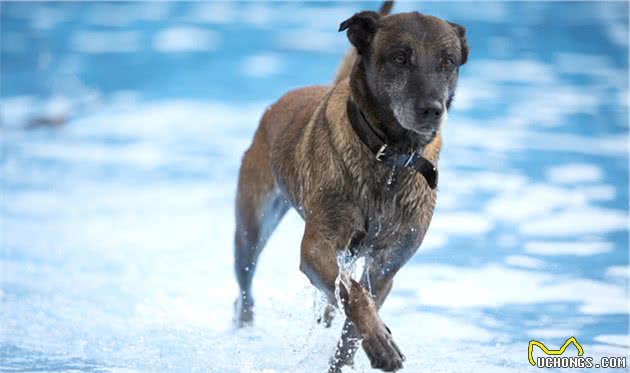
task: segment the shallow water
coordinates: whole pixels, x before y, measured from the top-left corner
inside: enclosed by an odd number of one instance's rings
[[[231,326],[232,304],[237,292],[232,269],[233,204],[238,163],[266,106],[291,87],[329,82],[347,45],[346,36],[336,33],[338,23],[359,9],[376,8],[376,3],[210,3],[79,3],[73,4],[1,3],[2,217],[0,271],[0,371],[101,371],[324,372],[343,322],[339,314],[330,330],[314,323],[322,301],[298,269],[298,247],[304,223],[291,211],[268,243],[255,279],[256,326],[235,332]],[[574,335],[589,356],[628,356],[628,5],[624,3],[493,3],[398,3],[396,10],[420,10],[466,25],[471,52],[469,62],[462,68],[458,94],[444,132],[438,205],[425,244],[397,277],[394,288],[381,313],[407,357],[406,372],[495,372],[536,370],[527,361],[527,341],[537,339],[554,349]],[[39,119],[63,118],[66,124],[55,128],[23,129]],[[354,371],[370,371],[367,358],[359,351]]]

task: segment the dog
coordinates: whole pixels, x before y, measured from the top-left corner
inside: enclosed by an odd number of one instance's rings
[[[293,206],[305,222],[300,254],[300,269],[328,300],[327,319],[333,306],[341,308],[346,317],[341,337],[330,363],[329,372],[339,372],[343,366],[351,364],[360,343],[374,368],[395,372],[403,367],[404,357],[378,312],[392,287],[395,274],[417,251],[429,227],[436,201],[437,163],[442,141],[441,132],[455,94],[460,66],[466,62],[469,53],[464,27],[432,16],[414,12],[388,15],[392,2],[387,2],[379,12],[363,11],[342,22],[338,31],[345,31],[352,47],[339,70],[332,86],[312,86],[291,91],[267,109],[260,122],[251,145],[243,157],[239,175],[236,203],[235,270],[240,291],[235,304],[235,321],[239,327],[253,322],[252,282],[258,258],[267,240],[288,209]],[[343,271],[338,259],[343,254],[352,258],[364,257],[366,266],[358,282]]]

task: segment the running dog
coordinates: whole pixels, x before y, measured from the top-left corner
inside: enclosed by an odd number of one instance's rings
[[[344,365],[351,364],[360,342],[374,368],[395,372],[403,367],[404,357],[378,312],[391,289],[395,274],[414,254],[421,244],[431,221],[436,200],[437,163],[442,141],[441,132],[455,93],[459,68],[467,61],[468,51],[464,27],[432,16],[416,12],[387,15],[392,4],[387,2],[379,12],[363,11],[342,22],[338,31],[345,31],[353,49],[346,57],[333,86],[312,86],[288,92],[264,113],[251,145],[243,157],[238,184],[236,207],[235,268],[240,291],[235,307],[235,320],[240,327],[253,321],[252,281],[258,258],[268,238],[289,208],[294,207],[306,223],[302,240],[300,269],[327,298],[330,305],[340,307],[347,317],[335,356],[331,359],[330,372],[339,372]],[[365,271],[358,282],[340,270],[339,254],[366,258]]]

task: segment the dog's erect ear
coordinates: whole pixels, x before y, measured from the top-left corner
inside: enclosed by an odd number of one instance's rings
[[[381,16],[377,13],[372,11],[363,11],[354,15],[340,24],[339,31],[343,31],[347,29],[347,35],[350,42],[354,45],[360,55],[369,45],[378,27],[378,20]]]
[[[461,56],[460,65],[462,65],[466,63],[468,57],[469,51],[465,34],[466,32],[465,28],[462,26],[458,24],[450,22],[448,22],[455,30],[458,36],[460,41],[461,51]]]

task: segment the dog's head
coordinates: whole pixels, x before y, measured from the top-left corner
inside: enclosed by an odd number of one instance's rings
[[[359,83],[370,104],[377,106],[380,112],[379,116],[417,134],[421,145],[429,143],[439,130],[453,99],[457,82],[459,67],[466,62],[468,55],[468,48],[465,36],[465,30],[462,26],[428,15],[417,13],[404,13],[381,17],[378,13],[367,11],[356,14],[341,24],[339,30],[347,30],[348,38],[357,50],[359,57],[352,79],[360,79]]]

